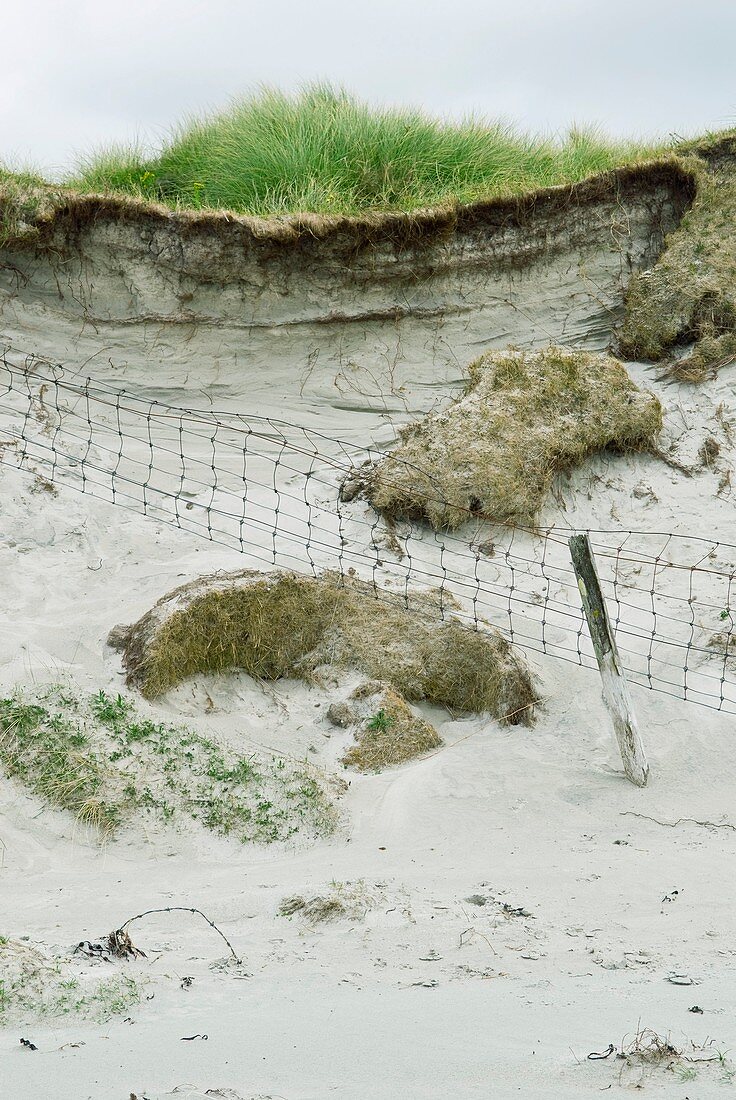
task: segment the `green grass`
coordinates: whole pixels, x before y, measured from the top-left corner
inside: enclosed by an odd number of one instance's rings
[[[315,84],[292,96],[268,88],[237,102],[223,112],[185,122],[172,133],[157,156],[147,157],[134,147],[111,147],[84,158],[67,184],[84,192],[117,192],[162,202],[172,207],[223,209],[260,216],[300,213],[355,214],[367,211],[409,211],[424,207],[529,192],[557,184],[569,183],[661,153],[663,145],[609,140],[594,129],[573,129],[559,140],[529,136],[504,123],[473,120],[455,123],[441,121],[415,110],[372,107],[329,85]]]
[[[326,782],[313,767],[263,755],[242,756],[191,730],[142,716],[131,699],[106,694],[80,695],[65,687],[51,686],[29,696],[18,693],[0,701],[0,766],[50,805],[70,811],[76,819],[109,834],[139,815],[150,815],[162,822],[183,822],[190,818],[219,834],[264,843],[286,840],[299,831],[312,837],[333,831],[338,815]]]
[[[367,729],[383,733],[387,732],[396,720],[381,707],[376,713],[367,723]]]

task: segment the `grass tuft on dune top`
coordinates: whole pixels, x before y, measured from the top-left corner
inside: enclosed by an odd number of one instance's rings
[[[367,211],[402,211],[526,193],[558,184],[573,183],[620,166],[652,158],[663,146],[608,139],[594,129],[572,129],[559,141],[527,135],[504,123],[471,119],[461,122],[442,121],[410,108],[375,108],[328,84],[312,84],[293,96],[267,87],[220,113],[187,121],[173,132],[158,155],[150,158],[134,147],[111,147],[83,158],[68,185],[85,192],[123,193],[163,203],[174,208],[221,209],[261,216],[302,213],[357,214]]]

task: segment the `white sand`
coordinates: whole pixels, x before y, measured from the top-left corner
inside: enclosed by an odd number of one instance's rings
[[[225,946],[204,923],[186,913],[150,918],[130,930],[149,956],[129,968],[148,979],[153,999],[102,1025],[75,1020],[15,1023],[2,1032],[0,1095],[12,1100],[142,1097],[199,1096],[218,1088],[246,1097],[575,1097],[627,1095],[643,1072],[613,1059],[592,1062],[585,1057],[645,1025],[684,1047],[710,1039],[707,1053],[736,1047],[736,986],[731,975],[736,919],[736,887],[730,869],[736,833],[687,823],[671,829],[631,815],[736,823],[731,763],[734,719],[635,687],[634,696],[653,774],[648,789],[634,789],[611,764],[610,735],[595,673],[539,658],[547,705],[533,730],[432,713],[448,746],[428,759],[378,776],[351,776],[344,832],[310,848],[252,850],[198,831],[151,830],[142,837],[127,832],[104,847],[7,780],[0,781],[2,932],[56,950],[99,937],[138,911],[163,905],[197,905],[217,922],[245,959],[247,974],[210,968]],[[30,492],[30,476],[5,468],[0,474],[4,521],[0,543],[4,628],[0,637],[2,687],[69,677],[86,689],[120,689],[119,659],[102,645],[111,625],[138,617],[165,591],[198,573],[243,566],[242,555],[62,488],[58,496]],[[560,488],[565,513],[553,499],[544,518],[603,524],[613,511],[623,526],[732,534],[732,503],[716,496],[718,470],[686,478],[650,457],[593,459]],[[347,735],[334,732],[323,717],[327,694],[290,683],[267,692],[241,676],[205,684],[216,710],[203,714],[203,683],[182,686],[157,707],[238,740],[301,755],[314,744],[312,759],[333,766]],[[690,462],[706,432],[718,435],[725,464],[734,452],[710,417],[719,401],[736,415],[727,372],[700,397],[659,385],[671,440],[681,434],[680,458]],[[364,918],[318,925],[276,915],[283,896],[327,892],[332,881],[368,898]],[[710,1062],[689,1082],[680,1071],[647,1071],[642,1082],[651,1096],[721,1096],[725,1070]],[[298,395],[288,391],[270,396],[286,418],[298,420]],[[345,414],[321,408],[322,430],[345,435]],[[693,978],[692,987],[667,981],[673,970]],[[531,916],[506,915],[502,903],[528,910]],[[632,493],[643,482],[658,500]],[[489,898],[483,907],[465,901],[474,893]],[[590,476],[604,478],[589,501]],[[20,1047],[21,1035],[36,1043],[37,1053]],[[208,1040],[180,1040],[204,1032]]]
[[[99,978],[121,969],[147,980],[146,1001],[102,1025],[73,1018],[17,1020],[0,1032],[1,1100],[121,1100],[167,1096],[361,1100],[626,1096],[640,1083],[649,1095],[691,1100],[726,1095],[730,1062],[648,1069],[586,1056],[649,1026],[696,1058],[736,1049],[734,830],[684,822],[671,828],[640,817],[736,824],[731,763],[735,718],[634,686],[633,694],[651,767],[650,786],[639,791],[621,777],[595,673],[549,658],[532,656],[547,701],[533,730],[428,710],[447,746],[428,758],[378,776],[351,776],[340,834],[311,846],[248,848],[193,828],[126,831],[105,846],[6,778],[0,778],[0,933],[64,954],[81,939],[95,940],[143,909],[195,905],[214,919],[245,959],[244,969],[211,967],[224,953],[222,941],[197,917],[181,913],[150,917],[130,930],[149,958],[130,964],[77,963]],[[2,276],[2,331],[15,346],[51,353],[100,377],[171,404],[277,416],[362,446],[392,439],[392,422],[447,399],[467,360],[490,345],[563,338],[603,347],[629,270],[610,245],[610,219],[602,218],[592,255],[560,248],[546,269],[473,276],[467,285],[418,287],[419,303],[432,307],[435,293],[470,299],[474,309],[428,323],[262,325],[251,332],[239,320],[250,286],[226,296],[204,283],[194,303],[205,317],[200,326],[150,313],[163,294],[146,257],[118,264],[119,239],[90,247],[86,262],[58,273],[24,254],[28,280],[9,267]],[[120,658],[103,644],[112,625],[135,620],[169,589],[200,574],[249,565],[247,556],[71,490],[33,492],[33,476],[0,465],[0,689],[68,679],[86,690],[121,690]],[[714,411],[736,424],[732,371],[696,392],[653,384],[653,372],[633,365],[631,373],[655,387],[666,408],[666,445],[689,467],[708,433],[718,438],[722,455],[689,478],[649,456],[600,456],[558,485],[541,521],[573,526],[674,531],[736,541],[731,495],[716,496],[720,478],[733,466],[734,446]],[[350,736],[325,721],[330,693],[287,682],[264,690],[243,675],[184,684],[156,705],[158,715],[185,720],[248,751],[255,746],[304,757],[333,770]],[[355,903],[354,917],[315,926],[277,915],[282,898],[336,890]],[[0,443],[12,432],[16,418],[0,413]],[[181,290],[173,264],[163,290]],[[672,984],[671,973],[685,973],[693,985]],[[219,309],[224,321],[211,324],[203,314]]]

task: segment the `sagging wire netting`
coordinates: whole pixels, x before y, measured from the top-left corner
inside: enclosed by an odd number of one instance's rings
[[[567,543],[573,529],[493,526],[469,514],[463,535],[435,531],[422,522],[385,520],[360,498],[345,500],[340,488],[388,452],[353,444],[273,418],[175,407],[115,388],[31,356],[15,363],[7,351],[0,359],[0,458],[3,462],[240,551],[249,567],[282,567],[313,575],[327,570],[368,580],[376,597],[399,592],[410,610],[413,591],[435,589],[441,614],[450,611],[481,631],[490,622],[519,647],[590,667],[596,667]],[[736,546],[704,537],[661,532],[588,530],[625,670],[632,682],[720,710],[736,711]]]

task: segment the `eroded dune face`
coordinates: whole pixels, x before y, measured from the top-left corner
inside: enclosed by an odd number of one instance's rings
[[[598,350],[607,344],[631,273],[651,266],[692,198],[692,180],[674,166],[627,170],[527,199],[480,204],[450,213],[387,217],[365,220],[302,218],[275,223],[145,209],[123,200],[80,199],[54,217],[33,247],[0,252],[0,336],[15,348],[37,352],[69,365],[87,364],[85,373],[173,397],[177,392],[207,389],[210,397],[267,400],[395,412],[425,410],[463,374],[465,365],[486,349],[516,343],[525,346],[554,341]]]

